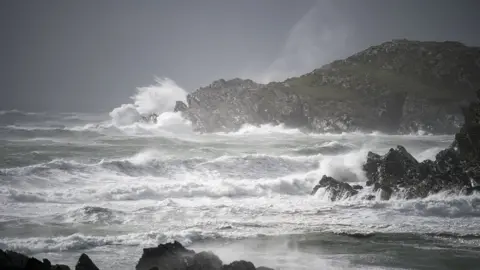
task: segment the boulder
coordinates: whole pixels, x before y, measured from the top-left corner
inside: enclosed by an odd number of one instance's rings
[[[153,248],[147,248],[143,249],[143,253],[141,257],[136,266],[136,270],[149,270],[154,267],[159,267],[157,268],[166,270],[171,269],[187,269],[188,263],[191,259],[195,253],[194,252],[183,247],[179,242],[175,241],[176,242],[163,244]]]
[[[99,270],[99,269],[88,256],[84,253],[82,253],[75,267],[75,270]]]
[[[319,182],[314,188],[311,194],[313,195],[321,188],[325,188],[328,193],[329,199],[333,201],[339,200],[343,198],[347,198],[358,194],[358,191],[351,186],[347,183],[339,181],[331,177],[324,175]]]
[[[197,253],[187,249],[177,241],[169,243],[163,244],[153,248],[145,248],[141,257],[136,266],[136,270],[274,270],[266,267],[260,267],[256,268],[253,263],[244,260],[236,261],[226,265],[223,264],[219,257],[211,252],[201,252]],[[49,260],[45,259],[41,261],[35,258],[31,258],[22,254],[10,251],[4,251],[0,249],[0,270],[71,270],[67,265],[52,265]],[[86,254],[81,254],[75,268],[77,270],[97,270],[99,269]]]
[[[31,258],[22,254],[11,251],[4,251],[0,249],[0,269],[5,270],[70,270],[69,266],[61,265],[52,265],[48,259],[44,259],[41,261],[35,258]]]
[[[175,241],[176,242],[170,243],[162,244],[154,248],[147,248],[143,250],[143,253],[136,267],[136,270],[151,270],[156,268],[163,270],[222,270],[226,269],[231,270],[256,270],[255,266],[250,262],[244,261],[236,261],[224,266],[222,262],[215,254],[208,252],[204,252],[196,253],[183,247],[180,243]]]
[[[222,261],[219,258],[219,257],[214,254],[210,252],[201,252],[194,255],[192,260],[192,264],[188,266],[187,270],[203,270],[207,269],[216,270],[221,270],[223,265]]]
[[[256,270],[255,266],[251,262],[240,260],[242,261],[235,261],[227,265],[224,265],[222,269],[223,270]]]

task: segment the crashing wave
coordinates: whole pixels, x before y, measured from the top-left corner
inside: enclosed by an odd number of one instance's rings
[[[186,91],[179,87],[173,80],[166,78],[156,78],[155,80],[156,84],[144,87],[138,87],[135,95],[131,97],[133,102],[128,104],[124,104],[112,110],[110,114],[112,121],[115,125],[122,126],[132,124],[141,121],[156,124],[158,116],[165,112],[173,112],[176,102],[180,100],[185,102],[186,98]]]

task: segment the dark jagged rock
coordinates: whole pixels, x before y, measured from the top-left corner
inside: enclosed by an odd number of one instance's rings
[[[352,188],[356,190],[362,190],[363,188],[363,186],[359,185],[353,185]]]
[[[149,270],[154,267],[158,267],[160,269],[187,269],[187,260],[191,261],[195,253],[194,252],[183,247],[180,243],[175,241],[175,242],[160,245],[154,248],[147,248],[143,249],[143,254],[136,266],[136,270]]]
[[[176,101],[175,107],[174,108],[174,112],[182,112],[187,110],[188,108],[188,106],[182,101]]]
[[[228,265],[223,266],[222,270],[256,270],[255,266],[251,262],[240,260],[242,261],[235,261],[231,263]]]
[[[238,129],[245,124],[257,125],[282,123],[289,127],[302,128],[316,132],[337,132],[358,130],[408,133],[423,130],[434,133],[455,133],[462,121],[460,106],[475,96],[474,90],[480,86],[480,68],[477,64],[480,60],[480,48],[466,46],[456,42],[425,42],[402,40],[394,40],[367,49],[343,60],[336,61],[299,77],[290,78],[282,82],[274,82],[267,84],[259,84],[249,80],[236,79],[215,81],[209,86],[200,88],[187,96],[187,104],[180,102],[176,104],[175,111],[180,111],[193,123],[195,130],[203,132],[230,131]]]
[[[413,181],[417,174],[416,170],[419,164],[417,160],[410,154],[407,151],[403,146],[397,146],[397,149],[390,149],[389,152],[382,157],[369,151],[367,158],[367,162],[363,167],[367,174],[368,179],[367,186],[374,185],[374,189],[375,191],[383,187],[390,187],[398,185],[405,185]]]
[[[443,191],[463,192],[468,195],[480,190],[480,101],[470,103],[469,107],[463,110],[465,121],[459,132],[455,136],[455,140],[450,147],[439,152],[436,156],[434,161],[426,160],[420,163],[401,146],[393,149],[383,156],[370,152],[367,156],[367,160],[363,167],[368,179],[366,184],[373,187],[374,192],[380,190],[380,197],[385,200],[389,199],[394,192],[404,190],[407,199],[418,198],[423,198],[429,195]],[[480,89],[476,95],[480,96]]]
[[[394,192],[404,189],[407,198],[422,198],[434,193],[437,193],[443,190],[461,190],[470,187],[470,181],[463,168],[462,163],[457,154],[452,148],[446,149],[437,154],[435,161],[425,161],[420,163],[412,156],[407,151],[404,147],[399,146],[395,149],[392,149],[382,157],[372,153],[368,154],[367,161],[363,167],[368,179],[367,185],[373,185],[373,191],[380,191],[380,198],[383,200],[388,200]]]
[[[42,262],[35,258],[31,258],[22,254],[11,251],[4,251],[0,249],[0,269],[5,270],[70,270],[69,266],[61,265],[52,265],[49,260],[45,259],[44,258]]]
[[[214,254],[210,252],[204,252],[196,253],[183,247],[179,242],[174,242],[172,243],[162,244],[154,248],[146,248],[136,267],[136,270],[151,270],[155,268],[163,270],[222,270],[226,269],[231,270],[256,270],[255,266],[250,262],[242,261],[237,261],[227,265],[223,265],[222,261]]]
[[[347,183],[339,181],[333,178],[324,175],[319,182],[314,188],[311,194],[313,195],[321,188],[325,188],[329,195],[329,200],[334,201],[344,198],[350,197],[359,193],[351,186]]]
[[[99,270],[99,269],[88,256],[84,252],[80,257],[75,267],[75,270]]]
[[[227,265],[223,264],[219,257],[211,252],[203,252],[197,253],[184,247],[179,242],[175,242],[163,244],[153,248],[145,248],[141,257],[136,266],[136,270],[274,270],[266,267],[260,267],[256,268],[253,263],[243,260],[239,261],[235,261]],[[0,270],[71,270],[67,265],[52,265],[49,260],[44,259],[43,262],[16,252],[8,251],[4,251],[0,249]],[[86,254],[81,254],[74,270],[100,270]]]
[[[145,122],[146,123],[153,123],[153,124],[157,123],[158,114],[154,113],[144,116],[141,117],[141,121]]]

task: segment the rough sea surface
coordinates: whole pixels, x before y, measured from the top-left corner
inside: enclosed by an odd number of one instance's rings
[[[392,147],[403,145],[419,160],[430,158],[451,143],[453,135],[436,136],[424,134],[396,135],[352,133],[346,134],[308,134],[279,126],[245,127],[233,133],[201,134],[192,132],[191,125],[178,114],[169,112],[179,92],[172,81],[162,81],[159,85],[139,89],[131,104],[119,106],[109,114],[51,113],[30,113],[18,111],[0,111],[0,248],[13,250],[73,266],[81,253],[86,252],[101,269],[133,269],[144,248],[175,239],[197,251],[212,250],[225,262],[241,259],[277,269],[480,269],[480,197],[438,194],[425,199],[411,200],[395,197],[389,201],[359,199],[370,190],[366,188],[357,196],[336,202],[329,202],[321,189],[314,197],[309,194],[324,174],[352,183],[366,184],[361,167],[369,150],[382,154]],[[157,124],[137,123],[138,114],[162,111]],[[357,233],[370,234],[365,237],[351,237]]]

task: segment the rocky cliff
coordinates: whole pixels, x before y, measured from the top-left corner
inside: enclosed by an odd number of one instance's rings
[[[371,47],[346,59],[336,61],[302,76],[288,79],[283,82],[273,82],[266,85],[243,79],[219,80],[188,95],[186,104],[178,101],[174,111],[181,111],[186,118],[192,121],[196,130],[202,132],[230,131],[238,129],[244,124],[259,125],[269,123],[277,124],[282,123],[289,127],[296,127],[315,132],[337,132],[359,130],[368,131],[375,130],[392,133],[408,133],[423,130],[435,133],[454,133],[462,122],[460,106],[474,97],[474,90],[480,87],[480,48],[467,46],[456,42],[426,42],[402,40],[395,40]]]

